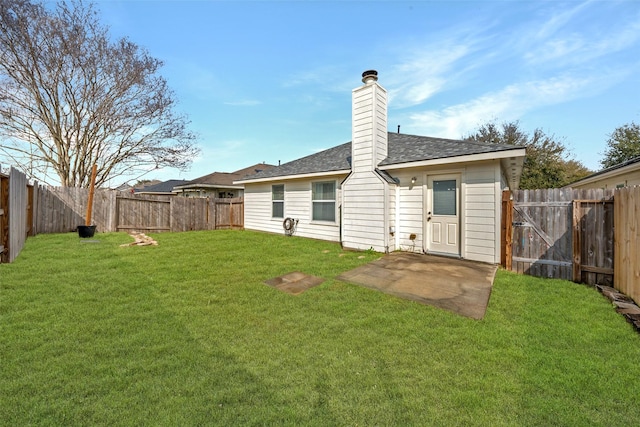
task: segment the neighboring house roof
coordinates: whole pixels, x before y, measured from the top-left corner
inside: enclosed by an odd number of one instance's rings
[[[126,183],[124,183],[114,189],[117,191],[124,192],[130,192],[134,187]]]
[[[640,156],[639,156],[626,161],[612,166],[592,174],[570,184],[564,187],[571,187],[577,185],[587,184],[603,179],[623,174],[637,169],[640,165]]]
[[[187,182],[186,180],[169,180],[157,184],[146,186],[141,189],[134,190],[138,194],[170,194],[175,186],[183,184]]]
[[[276,167],[273,165],[261,163],[233,172],[215,172],[183,183],[175,187],[173,191],[178,192],[182,190],[200,188],[243,188],[242,185],[234,185],[234,181],[237,181],[249,175],[252,175]]]
[[[509,145],[487,144],[471,141],[457,140],[401,134],[388,132],[388,156],[377,166],[391,169],[396,165],[480,154],[488,154],[513,150],[520,150],[524,147]],[[351,171],[351,141],[339,146],[289,162],[277,167],[255,174],[239,182],[266,179],[334,172],[347,173]]]

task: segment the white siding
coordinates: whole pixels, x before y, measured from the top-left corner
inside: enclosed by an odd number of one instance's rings
[[[386,90],[376,83],[372,83],[352,90],[352,168],[354,172],[362,172],[373,171],[381,161],[387,157],[387,95]]]
[[[339,186],[344,176],[338,178],[334,177],[324,179],[300,180],[262,184],[246,184],[245,189],[244,207],[245,211],[245,228],[253,230],[284,234],[283,219],[289,217],[299,220],[294,236],[340,242],[339,207],[341,197]],[[336,181],[336,221],[331,223],[325,222],[312,221],[312,197],[311,190],[313,182]],[[285,188],[284,205],[284,218],[271,218],[272,211],[271,186],[275,184],[284,184]]]
[[[399,193],[400,201],[399,224],[395,230],[398,235],[399,247],[394,248],[398,250],[416,252],[422,252],[424,245],[424,214],[423,176],[422,172],[410,172],[404,171],[393,175],[395,177],[400,179],[400,189]],[[412,177],[416,177],[416,184],[411,184]],[[415,240],[410,238],[412,234],[415,234]]]
[[[388,226],[388,214],[385,210],[389,201],[385,199],[385,187],[389,186],[379,176],[372,172],[368,173],[353,173],[345,182],[343,186],[342,225],[342,243],[344,247],[355,249],[366,250],[372,248],[377,251],[384,252],[389,251]]]
[[[500,165],[498,161],[489,162],[446,165],[446,168],[426,168],[398,171],[393,171],[392,175],[400,180],[399,197],[399,212],[394,212],[398,217],[395,224],[399,246],[392,248],[397,250],[422,252],[425,245],[427,226],[425,218],[426,199],[427,195],[426,176],[434,174],[461,173],[461,254],[464,259],[493,263],[499,263],[500,225]],[[415,240],[410,239],[411,234],[416,234]],[[416,183],[411,183],[412,177],[416,177]]]
[[[501,197],[500,190],[500,166],[499,161],[469,165],[465,170],[465,196],[463,201],[464,217],[464,235],[462,239],[464,247],[464,257],[467,259],[491,263],[499,263],[500,253],[496,249],[496,245],[499,249],[500,227],[500,218],[501,212],[497,208]]]

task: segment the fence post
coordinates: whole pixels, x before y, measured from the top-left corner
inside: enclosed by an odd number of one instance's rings
[[[512,224],[513,220],[513,202],[511,197],[511,193],[508,189],[502,192],[502,217],[501,224],[502,232],[501,255],[501,264],[505,269],[510,270],[512,269],[512,254],[513,232],[513,228]]]
[[[581,282],[581,247],[580,212],[581,212],[579,200],[572,200],[572,247],[573,277],[573,281],[577,283]]]

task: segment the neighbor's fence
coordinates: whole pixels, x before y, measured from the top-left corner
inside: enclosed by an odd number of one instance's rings
[[[243,198],[227,199],[190,198],[174,196],[159,196],[130,194],[111,190],[95,190],[93,205],[93,221],[98,231],[104,232],[117,231],[161,232],[168,231],[177,232],[195,230],[209,230],[225,228],[243,228]],[[48,232],[63,232],[72,230],[79,224],[84,223],[83,214],[86,210],[88,198],[88,189],[78,188],[43,188],[38,188],[43,194],[47,194],[47,204],[41,203],[42,208],[41,217],[43,221],[39,228]],[[53,210],[53,205],[60,202],[65,206],[65,212],[71,212],[63,218],[76,218],[62,221],[58,220],[58,224],[44,213]]]
[[[621,292],[631,297],[636,302],[640,304],[640,187],[636,186],[632,188],[624,188],[616,189],[614,199],[615,246],[614,270],[615,274],[614,287]]]
[[[504,266],[510,270],[539,277],[557,278],[592,284],[612,284],[614,275],[614,190],[591,189],[583,190],[569,189],[527,190],[514,191],[509,198],[508,191],[503,197],[503,224],[510,228],[504,232],[503,254]]]

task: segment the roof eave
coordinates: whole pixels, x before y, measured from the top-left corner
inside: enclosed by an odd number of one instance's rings
[[[378,166],[380,170],[394,170],[408,168],[433,166],[438,165],[458,163],[488,160],[494,160],[512,157],[523,157],[527,154],[525,148],[516,148],[508,150],[474,154],[447,157],[418,161],[413,161],[387,165]]]
[[[178,186],[174,187],[173,192],[178,192],[186,190],[195,189],[205,188],[210,189],[243,189],[243,186],[238,185],[216,184],[192,184],[190,185]]]
[[[568,188],[576,185],[581,185],[590,184],[598,181],[603,179],[607,179],[633,171],[640,168],[640,161],[636,161],[621,167],[613,167],[608,170],[600,171],[572,183],[566,186],[564,186]]]
[[[236,181],[234,181],[234,184],[240,183],[247,184],[280,181],[284,180],[299,179],[305,179],[321,177],[330,176],[349,174],[351,172],[350,168],[345,170],[331,171],[309,173],[303,174],[297,174],[277,176],[261,178]]]

